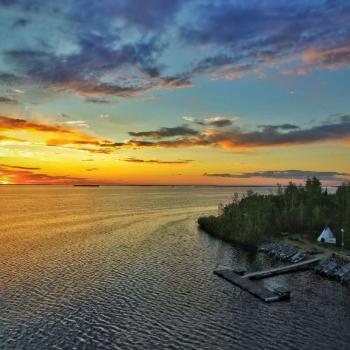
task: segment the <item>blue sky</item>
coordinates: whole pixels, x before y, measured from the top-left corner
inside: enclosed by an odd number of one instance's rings
[[[0,0],[0,114],[3,119],[0,129],[6,148],[1,154],[3,164],[28,164],[28,159],[21,158],[29,148],[43,143],[40,153],[51,153],[52,148],[73,159],[86,158],[86,153],[105,158],[96,160],[95,180],[113,182],[116,175],[108,165],[117,159],[156,160],[172,161],[178,167],[178,154],[193,161],[197,166],[185,162],[178,178],[173,176],[174,170],[168,166],[168,173],[162,168],[157,178],[146,180],[155,183],[189,183],[218,182],[231,183],[227,176],[208,178],[205,174],[240,174],[249,172],[290,170],[288,164],[292,163],[305,173],[325,171],[325,180],[343,181],[350,169],[344,164],[349,145],[350,129],[350,5],[348,1],[283,1],[127,0],[78,0],[50,1]],[[31,135],[29,139],[17,137],[26,129],[25,122],[58,126],[76,132],[78,139],[55,142],[41,133],[43,128],[36,127],[37,139]],[[56,168],[45,169],[39,159],[34,157],[31,162],[37,163],[51,176],[62,173],[67,163],[56,160]],[[143,162],[134,161],[127,171],[121,163],[123,176],[136,179]],[[338,151],[337,163],[324,157],[325,142]],[[284,152],[286,164],[269,159],[268,153]],[[309,170],[307,157],[314,159],[316,151],[324,161]],[[231,156],[241,164],[251,164],[243,168],[227,167],[227,158]],[[299,164],[294,161],[301,146],[305,155]],[[73,167],[71,172],[76,179],[84,171]],[[299,173],[290,171],[290,179],[299,178]],[[175,128],[170,132],[156,132],[164,128]],[[22,131],[13,120],[22,120]],[[206,153],[211,154],[206,165],[203,159]],[[263,175],[253,181],[264,182]],[[195,131],[186,135],[186,128]],[[223,166],[219,166],[217,159],[222,159]],[[147,132],[136,137],[135,132]],[[154,171],[158,164],[151,162]],[[329,170],[336,174],[330,177]]]

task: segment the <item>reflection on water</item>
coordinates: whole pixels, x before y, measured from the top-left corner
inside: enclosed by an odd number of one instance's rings
[[[217,240],[197,230],[196,219],[200,214],[216,213],[218,202],[228,202],[236,191],[245,191],[245,189],[224,188],[158,187],[103,187],[97,188],[2,186],[0,192],[0,349],[7,349],[219,349],[347,349],[350,341],[350,289],[306,272],[275,277],[262,282],[268,286],[284,285],[292,291],[292,301],[267,305],[214,275],[212,271],[218,265],[245,267],[249,270],[256,270],[271,265],[264,256],[248,252]]]

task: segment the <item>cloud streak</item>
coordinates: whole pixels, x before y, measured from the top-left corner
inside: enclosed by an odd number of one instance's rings
[[[123,161],[134,163],[139,163],[158,164],[174,165],[183,164],[188,164],[194,161],[192,160],[178,160],[174,161],[160,160],[147,160],[136,158],[125,158],[127,159],[123,159]]]
[[[30,170],[39,170],[42,168],[34,167],[19,166],[15,165],[1,164],[0,163],[0,168],[8,168],[13,169]]]
[[[19,118],[12,118],[4,116],[0,116],[0,142],[30,143],[33,142],[33,136],[36,136],[36,141],[46,144],[48,146],[65,146],[77,149],[82,149],[88,151],[94,152],[107,147],[114,147],[115,145],[110,141],[90,135],[85,132],[74,128],[77,126],[83,127],[87,125],[81,121],[73,121],[69,123],[65,122],[60,124],[52,124],[26,120]],[[17,136],[17,132],[20,132],[21,138],[7,134],[12,133]],[[106,148],[104,153],[108,153],[109,150]]]
[[[134,137],[132,139],[120,142],[116,142],[91,135],[74,127],[86,125],[80,121],[73,121],[69,124],[46,124],[23,119],[0,116],[0,142],[31,142],[24,136],[23,131],[38,135],[38,141],[44,142],[47,146],[58,147],[67,147],[99,154],[109,154],[119,149],[160,148],[211,147],[215,147],[230,151],[238,151],[268,147],[287,147],[327,142],[350,144],[350,116],[345,115],[312,127],[303,129],[293,124],[269,125],[259,125],[256,130],[243,130],[237,127],[222,130],[213,128],[197,130],[184,126],[160,128],[152,131],[130,131],[129,135]],[[21,131],[21,137],[17,137],[16,131]]]
[[[0,184],[62,184],[66,184],[83,183],[87,182],[87,179],[78,177],[74,177],[67,175],[61,176],[45,174],[46,173],[36,173],[29,169],[23,170],[21,169],[27,169],[24,167],[15,167],[4,165],[0,165]],[[32,169],[35,170],[35,168]]]
[[[344,116],[339,120],[333,121],[309,128],[302,129],[292,124],[272,125],[266,125],[260,126],[258,130],[252,131],[244,131],[238,128],[231,130],[224,131],[216,130],[191,131],[190,136],[178,137],[167,140],[163,140],[165,137],[181,135],[180,133],[173,133],[147,132],[129,133],[134,136],[152,138],[149,140],[130,140],[124,146],[145,147],[151,147],[174,148],[200,146],[206,146],[217,147],[231,151],[249,148],[274,147],[306,145],[316,143],[328,142],[345,143],[350,141],[350,116]]]
[[[5,130],[26,130],[46,132],[53,132],[70,133],[74,132],[72,130],[59,126],[45,124],[33,122],[18,118],[12,118],[4,116],[0,116],[0,131]]]
[[[13,97],[5,96],[0,96],[0,105],[1,103],[5,104],[9,104],[16,105],[18,104],[18,100],[14,99]]]
[[[181,126],[177,127],[163,127],[157,130],[153,131],[130,132],[129,133],[130,136],[139,137],[143,137],[157,139],[168,137],[180,136],[197,135],[197,131],[186,126]]]
[[[236,116],[229,117],[231,116],[212,116],[201,119],[197,119],[190,116],[183,116],[183,119],[188,122],[196,124],[202,126],[210,126],[217,127],[221,128],[230,126],[236,121],[240,118]]]
[[[344,181],[350,177],[350,173],[346,173],[331,171],[316,171],[294,170],[268,170],[266,171],[247,172],[241,173],[205,173],[202,175],[207,177],[230,178],[237,179],[258,178],[262,178],[285,179],[294,179],[303,180],[314,176],[322,180],[335,180]]]

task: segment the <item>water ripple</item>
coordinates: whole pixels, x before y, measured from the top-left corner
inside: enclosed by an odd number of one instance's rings
[[[225,243],[216,240],[197,230],[195,220],[200,214],[214,212],[218,201],[229,201],[235,189],[127,188],[78,189],[63,188],[39,188],[35,190],[24,188],[2,190],[1,197],[7,204],[1,215],[0,252],[0,349],[50,349],[301,349],[347,349],[350,341],[350,290],[330,281],[321,279],[310,272],[281,276],[265,281],[266,285],[284,285],[292,290],[292,301],[267,305],[214,275],[211,270],[218,264],[239,264],[253,270],[272,263],[260,256],[256,257]]]

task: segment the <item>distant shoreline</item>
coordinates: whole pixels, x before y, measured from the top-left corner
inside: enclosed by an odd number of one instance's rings
[[[183,184],[97,184],[93,187],[208,187],[231,188],[262,188],[266,187],[273,188],[278,188],[278,185],[215,185],[211,184],[197,185],[187,184],[189,185]],[[84,187],[88,187],[92,185],[76,184],[51,184],[43,183],[41,184],[1,184],[0,187],[3,186],[63,186]],[[322,186],[325,188],[335,188],[341,186],[341,184],[337,185]],[[287,185],[281,185],[282,188],[289,186]]]

